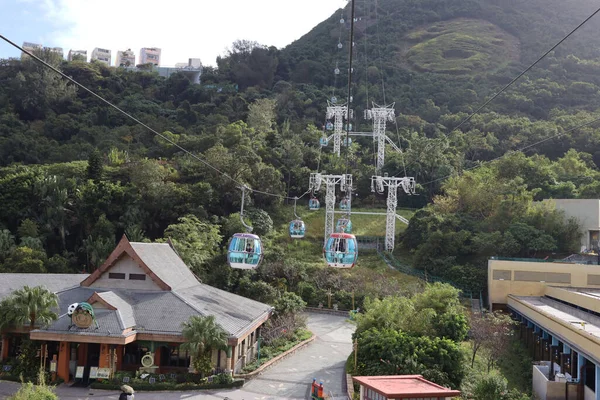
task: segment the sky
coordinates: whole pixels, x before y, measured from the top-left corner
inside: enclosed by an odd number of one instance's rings
[[[240,39],[253,40],[265,45],[281,48],[299,38],[340,8],[345,6],[348,0],[253,0],[163,0],[0,0],[0,33],[20,46],[24,41],[36,43],[51,47],[62,47],[66,58],[69,49],[88,50],[88,59],[95,46],[112,50],[113,66],[118,50],[133,49],[137,63],[141,47],[158,47],[162,49],[161,66],[173,66],[179,62],[186,62],[190,58],[200,58],[204,65],[216,65],[216,57],[223,54],[233,41]],[[0,58],[19,57],[20,51],[0,39]]]

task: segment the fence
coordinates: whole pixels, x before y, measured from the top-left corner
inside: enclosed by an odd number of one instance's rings
[[[379,255],[390,267],[403,273],[423,280],[427,282],[437,282],[449,284],[454,287],[460,290],[462,297],[471,301],[472,309],[475,312],[480,312],[482,307],[484,307],[483,296],[483,291],[478,292],[466,287],[464,287],[446,279],[439,277],[427,274],[420,270],[418,270],[407,264],[399,260],[391,253],[378,250]]]

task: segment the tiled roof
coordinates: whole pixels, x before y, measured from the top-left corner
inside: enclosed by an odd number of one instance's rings
[[[182,328],[182,324],[188,320],[192,315],[199,315],[194,309],[186,304],[177,297],[174,293],[162,291],[158,292],[146,292],[140,292],[130,293],[131,298],[135,303],[133,307],[137,324],[136,331],[142,333],[150,333],[167,332],[173,334],[181,334]]]
[[[198,281],[188,267],[171,247],[168,243],[146,243],[130,242],[131,245],[135,252],[157,277],[171,287],[172,290],[190,287],[198,283]]]
[[[43,286],[52,292],[57,292],[71,287],[79,286],[80,282],[89,276],[88,274],[40,274],[18,273],[4,273],[0,275],[0,300],[9,295],[14,291],[22,288],[27,285],[28,287]]]
[[[98,328],[94,322],[89,328],[82,329],[72,325],[71,318],[65,314],[61,316],[58,320],[48,327],[38,331],[57,332],[77,335],[96,336],[121,337],[127,337],[129,334],[123,335],[117,311],[105,309],[99,309],[94,312],[98,324]]]
[[[98,296],[104,300],[107,303],[116,308],[119,316],[122,323],[122,329],[130,328],[135,326],[136,322],[132,305],[127,301],[123,293],[118,294],[113,291],[109,291],[105,292],[98,293]]]
[[[227,331],[231,335],[236,336],[250,326],[253,322],[272,310],[271,306],[228,292],[203,284],[199,283],[192,287],[175,291],[175,293],[192,306],[202,315],[211,315],[215,316],[216,322]]]

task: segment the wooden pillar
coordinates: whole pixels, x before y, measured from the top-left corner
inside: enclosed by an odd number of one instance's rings
[[[106,344],[101,344],[100,347],[99,365],[97,366],[100,368],[110,368],[110,345]]]
[[[154,365],[156,366],[160,366],[161,364],[161,360],[162,346],[157,346],[154,352]]]
[[[8,359],[9,345],[9,339],[7,335],[3,335],[2,338],[2,343],[0,355],[0,361],[6,360]]]
[[[70,342],[60,342],[59,347],[59,353],[57,367],[57,376],[62,379],[66,382],[69,382],[69,373],[70,351]]]
[[[81,366],[86,366],[87,364],[87,360],[88,354],[87,350],[88,346],[87,343],[80,343],[78,349],[78,365]]]
[[[116,371],[120,371],[122,368],[122,361],[124,353],[124,345],[117,345],[116,348],[116,359],[115,361]]]

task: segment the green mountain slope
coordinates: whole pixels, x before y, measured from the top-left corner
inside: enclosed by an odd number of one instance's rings
[[[360,109],[367,102],[367,88],[372,100],[383,103],[381,79],[385,81],[387,102],[396,101],[402,113],[420,113],[428,99],[451,112],[469,111],[554,44],[598,7],[593,1],[522,0],[518,1],[484,0],[384,0],[377,2],[357,2],[354,104]],[[340,95],[347,80],[347,62],[349,7],[335,14],[281,52],[278,73],[282,79],[318,85],[337,86]],[[592,61],[600,57],[600,19],[592,19],[532,72],[523,82],[553,81],[568,86],[576,82],[585,82],[594,86],[588,90],[596,92],[599,84],[597,64]],[[552,101],[543,101],[532,96],[523,83],[514,89],[534,102],[526,108],[521,102],[501,101],[492,111],[525,113],[537,118],[546,118],[553,107],[597,108],[600,103],[595,99],[585,98],[585,103],[557,98]],[[337,62],[342,73],[335,78],[333,71]],[[341,32],[342,49],[336,48]]]

